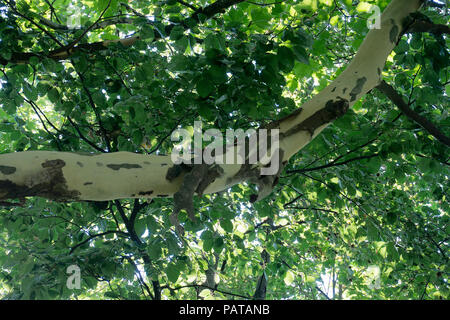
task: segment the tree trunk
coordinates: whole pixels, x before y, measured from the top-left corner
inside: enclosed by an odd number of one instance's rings
[[[61,152],[28,151],[0,155],[0,200],[9,199],[21,199],[27,196],[38,196],[60,201],[73,200],[92,200],[101,201],[125,198],[170,197],[179,191],[183,183],[183,178],[189,170],[169,179],[167,175],[169,169],[174,166],[169,156],[145,155],[125,152],[91,155]],[[344,71],[327,87],[289,116],[273,123],[268,128],[280,128],[280,138],[281,162],[285,162],[305,146],[334,120],[341,116],[361,97],[380,83],[384,66],[388,56],[396,45],[399,37],[407,26],[404,25],[406,18],[420,7],[422,0],[392,0],[381,16],[381,28],[370,30],[354,58]],[[196,193],[213,193],[226,189],[232,185],[253,178],[248,170],[255,170],[240,164],[222,164],[219,169],[220,175],[213,180],[202,175],[195,188]],[[207,170],[208,175],[213,174]]]

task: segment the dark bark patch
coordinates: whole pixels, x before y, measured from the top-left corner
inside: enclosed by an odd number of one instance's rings
[[[343,94],[345,94],[345,92],[346,92],[348,88],[344,88],[343,90]]]
[[[6,166],[2,166],[1,164],[0,168],[0,172],[5,175],[10,175],[15,173],[17,169],[15,168],[17,167]]]
[[[151,196],[149,195],[153,194],[153,190],[149,190],[151,191],[142,191],[138,193],[139,195],[144,196]]]
[[[165,163],[163,163],[162,162],[161,167],[167,166],[169,164]]]
[[[100,167],[104,166],[104,164],[99,162],[96,162],[96,164],[99,168]]]
[[[308,131],[312,136],[317,128],[323,125],[331,122],[335,120],[341,116],[347,111],[349,106],[349,102],[344,99],[340,98],[336,101],[330,100],[325,104],[325,107],[315,113],[311,116],[295,126],[283,133],[279,133],[281,138],[287,137],[296,133],[300,131]]]
[[[80,167],[84,167],[83,163],[82,163],[78,161],[77,160],[77,165]]]
[[[331,91],[331,92],[335,92],[336,88],[335,86]]]
[[[169,196],[164,194],[160,194],[156,196],[163,198],[167,197]]]
[[[393,25],[390,31],[389,35],[391,43],[395,43],[397,42],[397,38],[399,33],[399,27],[396,25],[394,20],[392,19],[391,18],[391,22]]]
[[[137,164],[132,164],[124,163],[122,164],[108,164],[107,167],[111,169],[116,171],[122,169],[134,169],[141,168],[143,167]]]
[[[92,183],[94,182],[85,182],[84,184],[85,186],[90,185],[94,184]]]
[[[76,190],[69,190],[67,186],[67,182],[64,176],[62,169],[65,165],[64,161],[60,159],[48,160],[41,164],[43,171],[39,176],[32,178],[36,181],[31,181],[24,185],[20,185],[8,180],[0,180],[0,194],[2,194],[2,199],[18,199],[30,196],[37,196],[46,198],[51,200],[60,201],[76,200],[79,198],[80,192]]]
[[[45,168],[55,169],[59,169],[63,168],[66,164],[65,161],[64,161],[60,159],[56,159],[54,160],[48,160],[43,163],[42,162],[42,167]]]
[[[296,118],[299,114],[300,115],[303,109],[301,108],[299,108],[295,110],[290,114],[278,120],[272,122],[262,127],[262,129],[270,129],[279,128],[280,124],[281,123],[285,121],[289,121]]]
[[[366,77],[362,77],[362,78],[357,79],[356,85],[352,90],[350,93],[350,98],[351,96],[350,102],[351,102],[355,101],[358,94],[360,94],[362,90],[364,85],[367,81],[367,79]]]
[[[182,163],[180,164],[176,164],[168,169],[166,173],[166,177],[165,177],[169,182],[173,180],[182,174],[182,173],[189,172],[192,170],[192,166]]]

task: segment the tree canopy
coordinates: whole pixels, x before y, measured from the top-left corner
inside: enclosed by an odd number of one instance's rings
[[[449,173],[450,157],[448,7],[440,1],[372,0],[363,1],[341,0],[89,0],[0,0],[0,299],[449,299]],[[174,196],[144,191],[132,197],[67,199],[55,198],[53,186],[38,185],[21,193],[9,179],[17,169],[1,159],[23,159],[31,168],[33,151],[53,151],[59,154],[114,156],[123,152],[159,157],[170,154],[174,146],[171,135],[177,127],[193,131],[194,121],[202,121],[203,129],[266,128],[303,115],[299,107],[316,102],[321,93],[329,96],[338,90],[346,105],[320,124],[320,134],[315,125],[307,138],[288,156],[271,194],[260,201],[253,201],[258,188],[252,181],[243,181],[218,192],[199,193],[193,198],[195,220],[187,209],[180,212],[176,221],[185,231],[179,233],[173,222]],[[393,5],[378,31],[370,29],[388,5]],[[69,285],[73,265],[80,271],[80,287]],[[393,51],[383,42],[364,40],[368,35],[385,36]],[[93,166],[92,179],[100,179],[104,169]],[[314,115],[296,127],[307,132]],[[286,143],[293,145],[304,137],[296,135]],[[348,66],[356,56],[359,60],[353,70]],[[341,74],[343,83],[330,86]],[[389,14],[403,18],[399,25]],[[368,71],[374,61],[383,64]],[[402,16],[401,10],[407,7],[411,12]],[[158,172],[147,170],[149,179]],[[127,182],[115,179],[117,187]]]

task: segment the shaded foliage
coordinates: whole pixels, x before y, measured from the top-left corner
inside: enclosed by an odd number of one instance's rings
[[[27,199],[23,206],[0,209],[0,297],[12,299],[60,299],[77,298],[140,299],[254,298],[289,299],[448,299],[449,175],[449,149],[399,111],[382,93],[373,90],[290,161],[272,195],[262,202],[249,203],[254,185],[237,185],[227,191],[194,199],[198,223],[192,223],[182,211],[180,218],[187,234],[180,239],[168,219],[173,206],[172,199],[128,200],[106,202],[58,203],[36,198]],[[216,1],[224,7],[211,15],[211,1],[102,1],[0,1],[0,152],[32,150],[53,150],[77,152],[109,152],[120,151],[167,154],[171,151],[170,133],[177,127],[192,127],[194,120],[202,120],[205,128],[254,128],[286,115],[323,88],[343,69],[367,34],[365,1],[291,1],[278,2]],[[448,36],[444,33],[406,33],[398,44],[382,75],[405,98],[410,108],[449,135],[449,67]],[[416,18],[437,24],[448,24],[444,8],[425,7]],[[68,289],[66,283],[70,264],[81,267],[81,289]],[[81,48],[64,60],[51,59],[45,54],[75,43]],[[137,36],[141,38],[130,46],[115,41],[106,47],[94,43]],[[73,29],[64,28],[78,8],[81,23]],[[9,63],[22,53],[34,53],[25,64]],[[389,1],[370,1],[384,8]]]

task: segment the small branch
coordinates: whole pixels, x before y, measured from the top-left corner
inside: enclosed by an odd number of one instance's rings
[[[105,8],[101,13],[98,19],[88,28],[76,39],[63,48],[67,51],[68,51],[73,48],[76,44],[80,42],[83,37],[96,26],[97,23],[101,20],[103,16],[110,6],[111,4],[111,0],[109,0],[108,3]]]
[[[133,203],[135,204],[129,219],[125,213],[123,207],[119,200],[113,200],[116,206],[123,221],[132,241],[138,246],[138,250],[143,260],[145,265],[151,266],[151,260],[146,251],[142,247],[143,243],[137,234],[135,230],[134,222],[139,211],[143,207],[150,203],[139,204],[139,201]],[[152,299],[157,300],[161,300],[161,287],[158,279],[152,280],[152,284],[154,292]]]
[[[426,293],[427,288],[429,284],[429,279],[428,279],[425,285],[424,290],[420,298],[420,300],[423,300]]]
[[[346,160],[347,161],[337,162],[339,163],[334,162],[334,161],[328,164],[316,167],[311,168],[307,168],[295,170],[291,170],[287,172],[290,174],[291,173],[301,173],[313,171],[338,166],[345,165],[351,162],[352,162],[365,159],[370,159],[380,155],[378,154],[373,154],[371,155],[361,156]]]
[[[50,0],[44,0],[49,7],[51,12],[51,19],[54,16],[56,20],[60,23],[61,22],[56,13],[55,7],[54,9],[52,2],[51,4],[49,1]]]
[[[138,12],[129,5],[125,3],[121,2],[120,5],[125,7],[128,11],[130,11],[135,15],[143,18],[147,18],[146,17],[145,15]]]
[[[104,18],[89,27],[91,31],[94,30],[101,29],[107,27],[111,25],[122,24],[133,24],[136,20],[128,17],[122,17],[118,16],[120,17]],[[41,17],[39,22],[47,27],[58,31],[62,31],[66,32],[71,30],[74,31],[79,31],[84,29],[82,28],[77,28],[71,29],[66,25],[57,23],[43,17]]]
[[[430,1],[425,1],[425,6],[436,8],[445,8],[446,6],[446,4],[443,4],[437,3],[433,1],[429,0]]]
[[[89,103],[94,112],[95,115],[101,131],[103,137],[106,144],[106,146],[107,152],[111,152],[111,143],[107,133],[103,125],[103,123],[101,119],[101,116],[96,106],[93,98],[91,93],[87,87],[85,83],[85,80],[82,74],[76,69],[75,70],[75,71],[80,79],[83,88],[87,95]],[[75,62],[71,61],[72,65],[75,66]]]
[[[173,288],[172,288],[166,285],[161,287],[161,289],[167,288],[168,289],[171,291],[179,290],[185,288],[203,288],[207,289],[221,293],[245,299],[252,300],[252,297],[242,295],[222,290],[215,288],[210,287],[206,285],[200,284],[193,284],[189,285],[181,286]]]
[[[126,233],[121,231],[113,230],[112,231],[108,231],[90,236],[90,237],[74,246],[75,247],[72,247],[69,253],[70,254],[71,254],[79,247],[87,243],[93,239],[97,237],[103,236],[108,234],[112,234],[112,233],[120,235],[127,237],[130,235]]]
[[[65,134],[53,124],[35,102],[23,96],[19,93],[17,94],[21,95],[24,100],[25,101],[31,106],[37,115],[40,113],[51,127],[58,133],[61,134]]]
[[[182,0],[177,0],[178,3],[184,6],[189,8],[194,11],[196,11],[199,9],[194,6]]]
[[[10,1],[6,1],[6,2],[12,10],[14,13],[28,21],[38,28],[40,30],[43,32],[61,47],[65,46],[48,31],[38,24],[32,19],[26,16],[15,9],[15,6],[12,5]]]
[[[284,209],[289,209],[306,210],[311,210],[318,211],[327,212],[335,214],[339,214],[338,212],[331,210],[322,208],[310,207],[287,207]]]
[[[227,8],[245,1],[246,0],[219,0],[215,2],[204,8],[201,8],[195,11],[193,15],[190,18],[197,21],[200,21],[199,16],[200,14],[205,16],[207,20],[208,19],[219,13],[224,13]]]
[[[125,256],[125,257],[128,261],[134,268],[137,275],[138,280],[140,283],[142,287],[143,285],[145,289],[151,298],[152,299],[154,299],[154,295],[151,293],[150,289],[146,283],[145,282],[140,271],[139,270],[136,264],[132,259],[131,257]]]
[[[316,288],[327,300],[333,300],[329,297],[328,296],[328,295],[323,292],[317,285]]]
[[[440,252],[446,262],[448,259],[448,258],[445,252],[441,247],[432,237],[427,234],[428,239],[435,245]]]
[[[69,116],[67,118],[70,124],[74,127],[78,134],[81,139],[83,140],[96,150],[103,153],[106,153],[106,151],[96,145],[84,136],[81,132],[79,128],[72,120]]]
[[[409,118],[421,126],[432,135],[439,141],[449,147],[450,147],[450,138],[446,136],[432,123],[411,109],[406,103],[403,98],[392,86],[388,84],[383,80],[376,88],[385,95]]]
[[[162,138],[160,140],[157,146],[147,153],[150,154],[151,154],[157,151],[159,151],[158,150],[167,138],[169,138],[173,132],[180,124],[184,118],[180,118],[175,125],[172,129],[173,130],[168,131],[168,133]]]
[[[450,34],[450,27],[446,25],[440,24],[435,24],[431,22],[421,20],[417,20],[407,29],[406,33],[420,33],[427,32],[440,35],[441,34]]]
[[[268,6],[279,4],[284,3],[282,2],[287,2],[285,1],[281,1],[269,3],[259,3],[251,1],[246,1],[246,2],[254,5],[263,7]]]
[[[0,65],[6,65],[9,63],[15,63],[22,64],[29,63],[30,57],[37,57],[41,59],[45,57],[56,60],[64,60],[70,58],[72,54],[83,49],[89,52],[97,52],[107,49],[108,44],[121,42],[125,46],[132,46],[137,41],[141,39],[138,35],[126,38],[117,40],[110,40],[91,43],[78,43],[81,37],[78,38],[67,46],[60,44],[60,48],[46,52],[40,52],[36,53],[32,52],[14,52],[10,61],[0,57]],[[190,19],[199,22],[199,15],[202,14],[208,19],[212,18],[216,14],[223,12],[228,8],[234,5],[246,1],[244,0],[219,0],[206,7],[197,9],[189,18],[184,20],[181,24],[186,30],[189,24],[183,23]],[[100,22],[98,21],[89,27],[87,31],[83,32],[83,36],[87,32],[106,22]],[[137,12],[128,5],[122,4],[128,9],[138,16],[146,18],[145,16]],[[164,34],[169,34],[175,25],[172,24],[165,27]],[[154,40],[161,39],[159,31],[155,36]],[[36,26],[40,29],[43,30],[48,34],[52,35],[46,30],[40,26]]]
[[[45,124],[44,120],[43,120],[38,111],[34,106],[35,105],[31,104],[30,105],[35,113],[38,117],[44,129],[49,135],[53,137],[53,138],[57,144],[58,150],[61,151],[63,150],[60,144],[60,142],[56,134],[51,133]]]
[[[0,207],[12,208],[17,207],[24,207],[25,205],[25,199],[20,199],[20,202],[18,203],[8,202],[4,201],[0,201]]]
[[[284,205],[283,207],[286,209],[287,207],[295,202],[299,199],[304,196],[304,194],[300,194],[300,195],[296,197],[292,200],[285,204]]]
[[[416,156],[423,158],[431,159],[439,162],[442,164],[449,166],[450,166],[450,162],[447,162],[448,160],[447,161],[438,159],[432,157],[428,157],[424,155],[420,154],[417,153]]]
[[[134,225],[135,219],[136,221],[137,216],[140,211],[141,210],[149,205],[150,205],[151,202],[144,202],[141,204],[139,199],[137,197],[134,201],[134,204],[131,215],[130,214],[129,223],[132,225]]]

